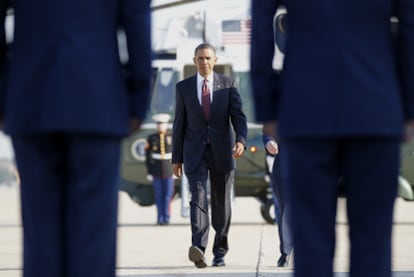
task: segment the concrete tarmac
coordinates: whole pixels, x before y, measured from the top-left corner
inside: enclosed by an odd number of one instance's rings
[[[285,268],[277,268],[276,263],[279,255],[278,246],[277,226],[265,223],[260,214],[260,204],[256,199],[247,197],[236,198],[233,207],[233,217],[229,237],[230,250],[225,259],[227,266],[218,268],[209,266],[203,269],[197,269],[188,259],[188,249],[191,243],[189,218],[180,216],[181,203],[179,199],[175,199],[172,204],[172,217],[170,226],[155,226],[156,213],[155,206],[147,207],[140,207],[131,200],[125,192],[119,192],[119,216],[117,270],[117,277],[133,277],[144,276],[153,277],[186,276],[209,277],[292,277],[293,267]],[[16,277],[22,275],[21,258],[22,254],[21,239],[22,228],[20,218],[18,185],[11,186],[0,185],[0,277]],[[397,198],[393,239],[393,277],[414,277],[414,203]],[[336,277],[347,277],[349,257],[347,235],[348,227],[344,210],[345,200],[341,198],[338,204],[337,235],[337,246],[335,256],[335,267]],[[211,263],[213,257],[211,249],[215,230],[211,229],[210,233],[209,246],[206,252],[207,262]]]

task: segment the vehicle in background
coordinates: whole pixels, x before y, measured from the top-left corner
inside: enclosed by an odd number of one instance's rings
[[[146,179],[145,158],[145,142],[147,135],[153,132],[156,126],[150,119],[155,113],[167,113],[174,116],[175,84],[179,81],[190,76],[195,73],[195,67],[192,62],[195,46],[206,41],[217,48],[218,63],[215,67],[216,71],[232,76],[237,82],[244,105],[244,109],[248,118],[248,129],[247,150],[242,158],[237,160],[234,192],[235,196],[254,196],[262,203],[260,213],[267,222],[274,223],[274,210],[272,197],[266,177],[265,152],[262,141],[262,126],[254,123],[254,118],[249,75],[250,29],[251,31],[250,0],[207,0],[200,0],[186,1],[154,0],[153,5],[153,46],[156,56],[153,62],[154,84],[150,113],[140,132],[135,133],[125,140],[123,144],[122,173],[122,190],[126,191],[135,202],[143,206],[152,205],[154,201],[151,183]],[[401,175],[399,179],[399,196],[406,200],[414,200],[414,142],[403,145]],[[274,22],[276,53],[273,63],[275,70],[281,71],[283,60],[283,45],[286,40],[287,25],[286,21],[287,15],[286,10],[282,8],[276,13]],[[188,201],[185,178],[176,180],[176,194],[180,194],[182,201],[182,215],[187,215]],[[372,198],[377,192],[372,191]]]

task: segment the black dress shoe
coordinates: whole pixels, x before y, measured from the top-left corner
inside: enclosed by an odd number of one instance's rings
[[[204,252],[199,248],[195,246],[191,246],[189,249],[189,253],[188,256],[190,261],[192,261],[197,268],[203,268],[207,267],[207,264],[204,256]]]
[[[282,254],[279,259],[277,263],[277,266],[280,267],[288,267],[289,263],[289,256],[285,254]]]
[[[224,258],[222,257],[214,257],[213,261],[212,266],[215,267],[225,266]]]

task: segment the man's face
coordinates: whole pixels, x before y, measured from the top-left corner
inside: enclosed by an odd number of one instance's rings
[[[214,53],[211,49],[205,48],[207,49],[200,49],[196,52],[196,56],[193,59],[195,65],[196,65],[197,69],[201,76],[205,77],[209,76],[212,72],[215,64],[217,60],[217,58]]]

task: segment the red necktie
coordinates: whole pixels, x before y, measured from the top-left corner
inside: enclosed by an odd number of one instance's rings
[[[210,110],[210,101],[211,103],[210,97],[210,93],[209,88],[207,84],[207,79],[204,79],[202,86],[202,98],[201,103],[202,101],[202,107],[206,118],[208,121]]]

